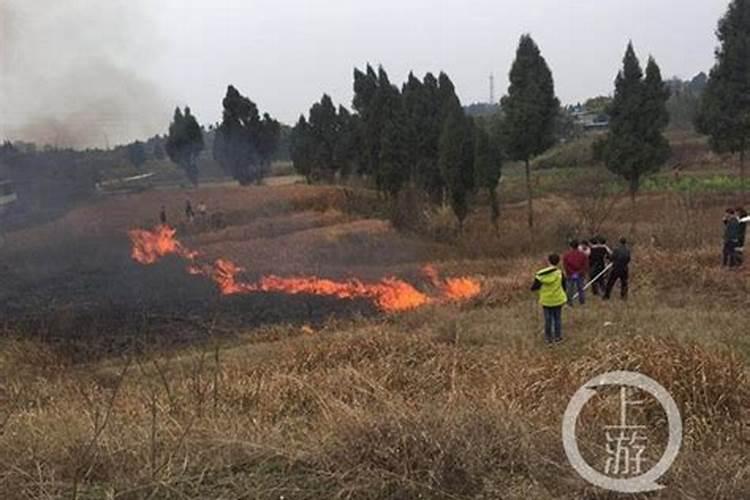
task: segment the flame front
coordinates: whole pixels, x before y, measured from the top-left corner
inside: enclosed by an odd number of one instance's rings
[[[198,256],[197,252],[190,251],[184,248],[180,242],[175,239],[176,230],[166,225],[160,225],[151,231],[139,229],[132,230],[128,233],[132,243],[132,249],[131,256],[135,261],[145,265],[153,264],[163,257],[174,254],[189,260],[192,260]]]
[[[201,255],[184,247],[175,237],[176,231],[168,226],[159,226],[151,231],[138,229],[128,232],[133,246],[132,259],[144,265],[153,264],[163,257],[174,254],[190,261],[186,269],[190,274],[206,276],[214,281],[223,295],[230,295],[266,292],[326,296],[344,299],[363,299],[370,300],[385,312],[399,312],[418,308],[431,303],[451,301],[463,301],[473,298],[481,292],[479,282],[469,278],[449,278],[441,281],[435,268],[430,266],[424,268],[423,272],[439,292],[439,297],[429,296],[403,280],[391,277],[383,279],[376,283],[366,283],[355,279],[340,281],[316,277],[292,277],[266,276],[254,283],[240,281],[240,274],[245,270],[228,259],[218,259],[211,264],[200,263]]]

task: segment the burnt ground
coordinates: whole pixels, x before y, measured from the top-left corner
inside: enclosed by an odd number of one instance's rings
[[[282,187],[216,187],[186,192],[149,192],[105,199],[72,210],[60,219],[18,231],[6,232],[0,255],[0,323],[6,335],[30,336],[48,341],[77,359],[117,353],[130,348],[165,348],[203,341],[217,334],[228,335],[265,325],[320,325],[330,320],[381,314],[370,302],[303,295],[262,294],[222,297],[209,279],[185,273],[185,263],[176,257],[169,257],[152,266],[143,266],[131,261],[127,229],[152,226],[162,204],[166,205],[179,239],[186,245],[203,253],[207,259],[230,258],[246,269],[243,279],[254,280],[267,273],[282,276],[313,275],[339,279],[351,277],[373,282],[385,276],[399,276],[421,286],[420,266],[431,257],[446,250],[396,233],[382,220],[357,216],[348,211],[338,189],[286,185]],[[202,200],[208,205],[211,217],[189,224],[179,215],[188,197],[195,204]]]

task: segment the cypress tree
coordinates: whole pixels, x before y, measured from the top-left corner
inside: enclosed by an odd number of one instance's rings
[[[305,117],[301,116],[292,131],[290,138],[290,155],[295,169],[299,174],[304,176],[308,183],[312,181],[312,167],[311,158],[313,153],[310,143],[309,126]]]
[[[459,230],[463,231],[463,225],[469,209],[469,197],[474,187],[474,166],[473,121],[465,116],[460,106],[455,106],[451,109],[446,109],[447,115],[440,138],[439,155],[439,167],[447,188],[450,205],[459,222]]]
[[[362,152],[360,164],[360,173],[364,175],[372,175],[376,173],[379,155],[381,124],[380,120],[379,97],[380,77],[368,63],[365,73],[355,69],[354,74],[354,88],[353,109],[359,113],[361,122],[358,134],[362,148]],[[381,67],[381,73],[385,73]]]
[[[720,47],[715,51],[716,63],[710,73],[708,83],[702,98],[701,108],[696,123],[697,129],[710,137],[711,148],[718,153],[739,153],[740,165],[740,176],[744,190],[745,182],[745,153],[750,143],[750,0],[733,0],[724,16],[719,22],[717,31]]]
[[[184,114],[178,107],[175,111],[172,123],[170,125],[165,147],[166,152],[170,159],[184,170],[188,178],[194,185],[198,184],[198,173],[197,159],[199,155],[204,148],[204,142],[202,130],[195,117],[192,115],[189,107],[185,107]]]
[[[502,99],[501,104],[505,117],[505,144],[511,159],[525,162],[525,168],[528,204],[528,223],[530,228],[534,225],[530,162],[533,157],[541,154],[555,144],[555,126],[560,106],[555,94],[552,74],[538,47],[530,35],[523,35],[520,40],[515,59],[510,72],[510,84],[507,95]]]
[[[261,174],[259,167],[259,155],[257,139],[262,127],[260,116],[256,104],[246,97],[241,95],[235,87],[229,85],[225,96],[222,102],[223,108],[223,116],[221,124],[217,129],[213,152],[215,160],[242,185],[248,185],[260,178]]]
[[[273,157],[277,151],[281,137],[281,124],[267,113],[264,113],[258,132],[257,142],[257,146],[260,165],[260,174],[257,180],[259,182],[267,174],[270,169]]]
[[[496,138],[485,128],[481,126],[475,126],[475,135],[474,170],[476,178],[476,187],[486,189],[490,205],[491,221],[494,227],[498,229],[499,209],[499,205],[497,195],[497,187],[501,176],[502,154]]]
[[[423,127],[419,136],[420,140],[420,153],[417,167],[419,183],[431,199],[436,203],[441,201],[445,186],[438,163],[439,159],[439,144],[444,121],[440,97],[440,85],[438,79],[431,73],[427,73],[423,79],[423,85],[422,90],[425,103],[425,110]]]
[[[323,179],[331,182],[335,176],[337,166],[335,156],[336,145],[338,138],[339,128],[337,111],[329,95],[324,94],[320,101],[312,106],[309,117],[309,133],[313,154],[311,159],[312,163],[311,174],[314,180]]]
[[[663,131],[668,124],[669,118],[666,108],[669,93],[661,77],[660,70],[652,57],[649,61],[645,80],[639,61],[631,43],[629,43],[623,61],[623,69],[618,73],[615,84],[615,94],[610,109],[610,128],[608,134],[596,145],[608,168],[628,181],[631,198],[634,202],[643,176],[656,171],[668,160],[670,153],[669,145],[663,135]]]

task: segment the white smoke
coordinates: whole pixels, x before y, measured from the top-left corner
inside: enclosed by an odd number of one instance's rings
[[[150,27],[144,0],[3,0],[0,4],[0,139],[22,140],[57,146],[82,148],[127,142],[163,131],[167,127],[171,106],[156,85],[140,76],[142,66],[153,63],[148,59],[158,52],[158,38]]]

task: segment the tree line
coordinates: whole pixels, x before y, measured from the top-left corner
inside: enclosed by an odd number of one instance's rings
[[[336,108],[327,94],[310,108],[309,117],[301,116],[292,132],[290,149],[295,168],[311,182],[355,175],[371,179],[378,192],[395,199],[406,186],[419,189],[432,203],[449,203],[461,228],[479,189],[486,192],[493,224],[497,223],[499,212],[497,189],[503,162],[510,159],[524,165],[529,227],[534,227],[533,186],[531,178],[531,160],[556,144],[564,114],[555,93],[553,76],[539,48],[530,35],[522,35],[509,76],[510,84],[497,113],[490,120],[477,120],[466,114],[450,78],[443,72],[437,78],[430,72],[420,80],[411,74],[400,88],[391,83],[385,70],[368,65],[364,71],[354,70],[352,113],[342,106]],[[665,105],[669,94],[655,61],[650,58],[645,80],[632,47],[628,44],[623,69],[617,77],[615,96],[609,107],[613,123],[610,133],[596,147],[609,168],[629,180],[632,193],[636,192],[641,177],[665,161],[670,149],[662,133],[668,121]]]
[[[247,185],[260,182],[268,172],[272,159],[280,144],[282,132],[282,125],[266,112],[261,116],[256,104],[237,90],[234,86],[229,85],[222,103],[223,110],[222,121],[214,128],[213,157],[221,166],[226,173],[230,175],[242,185]],[[165,150],[170,159],[184,170],[187,177],[194,184],[198,185],[198,174],[197,159],[205,147],[204,132],[188,106],[182,110],[178,107],[175,111],[166,140]]]
[[[337,105],[325,94],[298,121],[288,137],[290,156],[296,170],[310,182],[327,182],[356,175],[366,179],[384,196],[395,200],[406,187],[418,190],[434,203],[450,204],[461,226],[478,191],[486,191],[494,224],[499,216],[497,189],[503,162],[511,159],[524,165],[529,227],[534,225],[531,160],[555,145],[565,125],[551,71],[531,35],[522,35],[509,74],[510,85],[495,115],[489,119],[475,118],[466,114],[450,78],[444,73],[428,73],[420,80],[412,72],[400,87],[391,82],[385,68],[354,69],[352,110]],[[670,146],[663,133],[669,123],[670,85],[663,80],[657,61],[650,56],[644,71],[630,42],[614,84],[613,98],[603,101],[604,111],[610,116],[609,131],[594,144],[594,154],[607,168],[625,179],[634,200],[643,177],[660,169],[670,158]],[[710,137],[710,146],[717,152],[739,153],[741,175],[744,180],[744,160],[750,134],[750,0],[733,0],[716,31],[721,45],[716,52],[716,63],[708,78],[695,115],[696,128]],[[281,136],[281,124],[265,112],[262,117],[255,104],[230,85],[223,101],[223,115],[213,145],[213,156],[227,172],[244,185],[259,181],[266,173]],[[204,147],[201,129],[189,108],[177,109],[166,142],[166,153],[197,183],[195,160]]]

